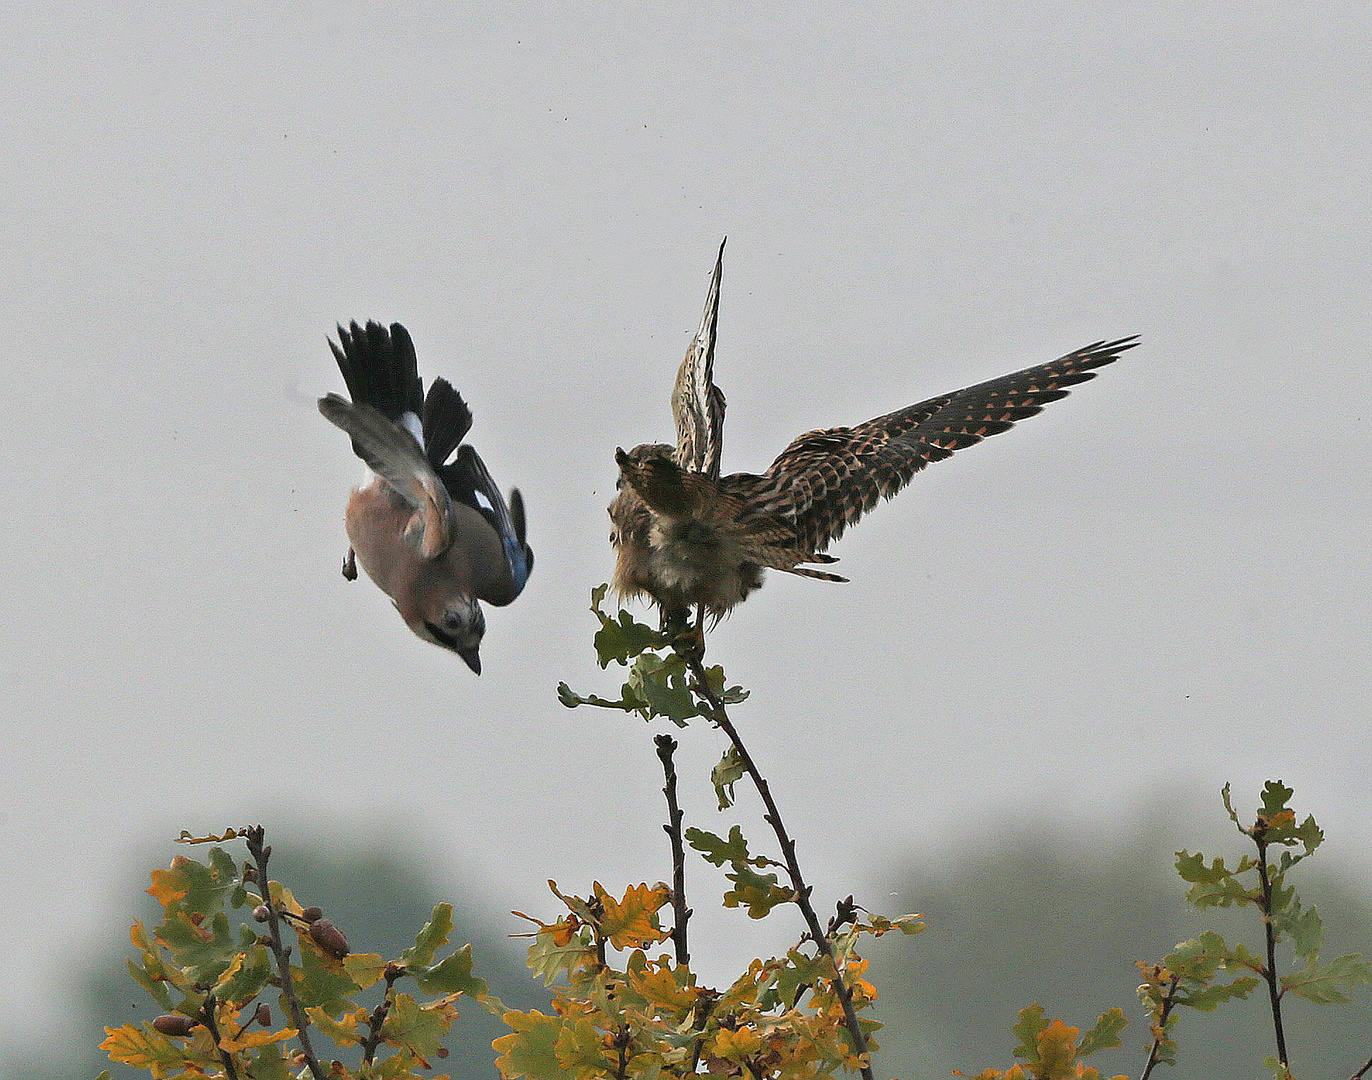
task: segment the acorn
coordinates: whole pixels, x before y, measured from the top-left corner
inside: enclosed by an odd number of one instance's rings
[[[153,1028],[163,1035],[171,1037],[179,1037],[188,1035],[197,1025],[197,1021],[187,1016],[180,1014],[163,1014],[156,1017],[152,1022]]]
[[[321,917],[313,921],[310,925],[310,936],[323,951],[337,959],[341,959],[349,954],[349,948],[346,938],[343,933],[334,926],[330,920]]]

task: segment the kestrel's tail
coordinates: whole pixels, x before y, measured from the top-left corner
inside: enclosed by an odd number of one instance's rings
[[[839,583],[848,583],[850,579],[836,574],[799,566],[783,567],[777,568],[789,573],[810,578]],[[838,561],[835,559],[824,557],[823,561]]]

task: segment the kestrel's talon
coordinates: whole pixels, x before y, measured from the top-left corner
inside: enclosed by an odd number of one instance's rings
[[[682,657],[688,663],[697,662],[703,659],[705,652],[705,642],[704,629],[699,625],[686,625],[679,628],[669,639],[673,652]]]

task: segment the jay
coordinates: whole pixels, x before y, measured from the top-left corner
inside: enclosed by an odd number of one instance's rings
[[[473,416],[459,393],[443,378],[434,379],[425,395],[411,338],[399,322],[387,327],[370,321],[364,326],[338,327],[339,343],[329,342],[352,400],[330,393],[318,401],[322,415],[350,436],[353,449],[369,468],[366,482],[351,493],[344,520],[350,546],[343,565],[344,578],[355,580],[358,563],[391,600],[408,627],[420,638],[457,653],[474,673],[481,673],[479,649],[486,626],[480,600],[500,607],[511,603],[524,588],[534,560],[527,542],[523,501],[518,489],[512,489],[507,504],[477,452],[465,441]]]

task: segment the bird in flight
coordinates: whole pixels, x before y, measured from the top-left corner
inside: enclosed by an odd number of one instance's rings
[[[465,441],[473,416],[459,393],[443,378],[433,379],[425,396],[410,335],[400,323],[386,327],[371,320],[364,326],[338,327],[339,343],[329,342],[352,400],[331,393],[318,401],[321,414],[351,437],[353,450],[368,466],[368,480],[351,494],[344,520],[350,544],[343,566],[344,578],[355,580],[358,563],[392,601],[409,628],[422,639],[457,653],[477,675],[482,671],[479,649],[486,626],[479,600],[503,607],[523,590],[534,561],[527,542],[523,502],[518,489],[511,489],[508,505],[477,452]]]
[[[726,399],[712,379],[723,249],[721,244],[701,323],[678,372],[671,398],[677,445],[645,444],[615,455],[620,472],[617,494],[609,508],[616,561],[612,581],[620,596],[649,596],[661,609],[664,630],[702,641],[707,616],[715,622],[759,588],[766,568],[839,583],[848,579],[805,565],[836,562],[825,550],[882,499],[892,498],[926,465],[1006,430],[1067,394],[1067,387],[1095,378],[1096,371],[1139,343],[1137,336],[1090,344],[1056,360],[923,401],[854,426],[819,429],[799,435],[762,474],[719,474]],[[697,613],[694,629],[687,625],[692,607]]]

